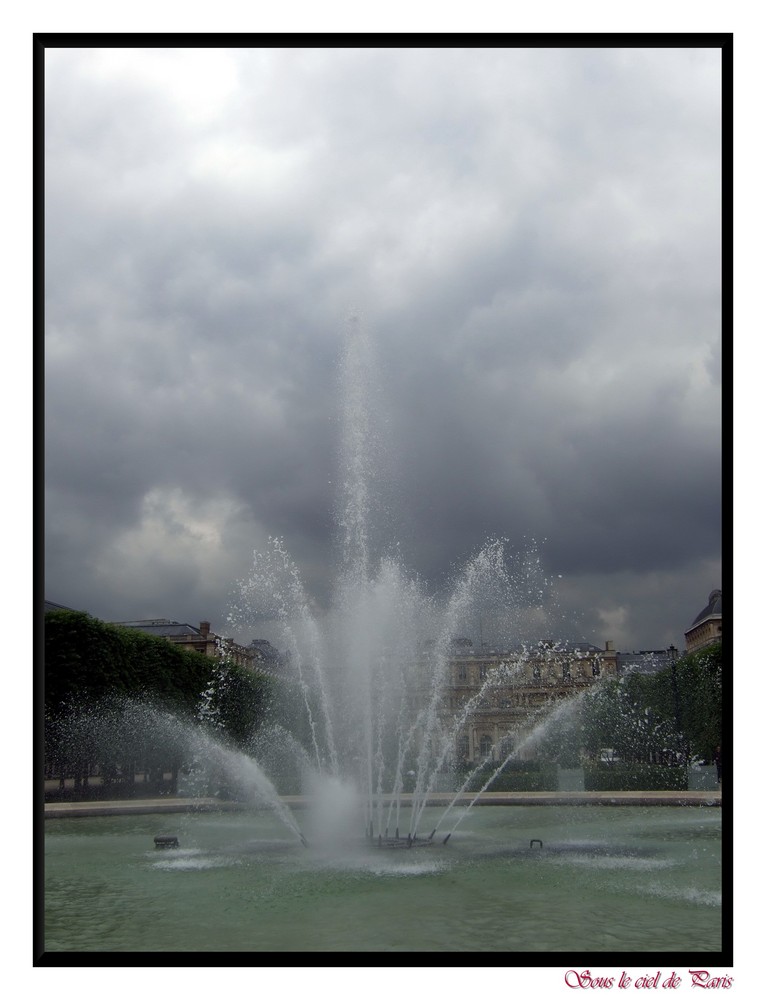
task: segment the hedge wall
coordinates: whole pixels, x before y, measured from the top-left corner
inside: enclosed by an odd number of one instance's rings
[[[514,791],[522,792],[541,791],[555,791],[558,786],[558,770],[555,764],[542,761],[512,761],[507,763],[500,774],[496,776],[487,789],[488,792]],[[494,764],[480,770],[471,779],[466,787],[466,791],[471,792],[479,791],[498,765]],[[460,768],[457,772],[456,789],[460,787],[470,771]]]
[[[206,685],[210,682],[216,661],[195,652],[184,650],[162,638],[148,635],[137,630],[108,624],[81,611],[55,611],[45,615],[45,713],[55,713],[67,707],[115,695],[148,698],[166,707],[181,711],[193,712]]]
[[[608,764],[586,765],[584,769],[584,791],[627,791],[686,790],[688,786],[687,771],[684,767],[632,763],[634,764]]]
[[[165,639],[128,628],[110,625],[81,612],[55,611],[45,617],[45,671],[44,678],[46,767],[58,777],[74,778],[77,797],[84,797],[89,775],[97,771],[106,789],[118,768],[127,794],[132,794],[132,773],[137,767],[158,775],[155,782],[160,790],[162,770],[174,772],[174,781],[189,752],[187,742],[180,740],[172,720],[180,720],[212,733],[217,740],[236,747],[244,747],[264,720],[272,695],[272,680],[265,675],[192,651],[185,650]],[[146,715],[149,706],[155,715]]]

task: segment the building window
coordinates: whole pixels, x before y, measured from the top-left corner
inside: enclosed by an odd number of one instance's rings
[[[562,669],[563,680],[571,679],[571,675],[570,666],[567,664],[565,664]]]
[[[600,663],[594,662],[592,665],[592,676],[596,677],[600,676],[601,672],[601,668]]]
[[[467,670],[465,664],[460,664],[457,669],[457,676],[458,680],[462,680],[462,681],[466,680],[467,676]]]
[[[487,758],[490,756],[492,747],[492,741],[490,736],[485,734],[481,737],[480,744],[480,756],[483,758]]]
[[[537,680],[541,680],[541,669],[539,664],[535,664],[532,671],[533,679]]]
[[[487,676],[488,668],[487,664],[480,664],[480,679],[484,680]]]
[[[467,760],[469,753],[469,739],[467,735],[459,737],[457,745],[457,755],[460,760]]]

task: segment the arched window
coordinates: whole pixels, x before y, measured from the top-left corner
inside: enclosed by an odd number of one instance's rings
[[[480,738],[480,754],[482,758],[487,758],[490,756],[492,747],[492,738],[486,734]]]

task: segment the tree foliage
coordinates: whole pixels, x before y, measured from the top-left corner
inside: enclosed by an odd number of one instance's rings
[[[107,624],[83,612],[58,611],[47,613],[45,620],[45,704],[47,713],[55,713],[64,707],[118,695],[150,699],[166,707],[179,711],[193,712],[212,671],[215,661],[198,653],[184,650],[162,638],[149,635],[134,629]]]
[[[244,669],[230,661],[222,660],[214,663],[210,682],[202,697],[202,706],[196,717],[227,737],[229,741],[239,747],[248,746],[255,732],[264,720],[273,697],[273,682],[265,675]]]
[[[578,713],[572,715],[573,725],[564,732],[553,732],[541,750],[545,755],[571,767],[574,746],[579,745],[581,757],[597,761],[606,747],[613,751],[617,759],[635,763],[673,763],[695,759],[711,760],[715,748],[721,741],[723,703],[722,684],[722,649],[719,643],[696,653],[688,654],[659,672],[649,675],[634,673],[618,678],[605,679],[586,694]]]
[[[110,625],[79,611],[55,611],[45,615],[45,736],[47,764],[58,773],[85,776],[95,765],[103,776],[127,767],[176,769],[182,762],[182,749],[172,725],[159,720],[180,719],[194,725],[206,724],[199,710],[206,700],[216,720],[219,738],[229,744],[244,746],[262,721],[274,686],[269,677],[229,662],[180,648],[167,640],[124,627]],[[159,713],[147,724],[148,715],[138,716],[137,706],[150,706]]]

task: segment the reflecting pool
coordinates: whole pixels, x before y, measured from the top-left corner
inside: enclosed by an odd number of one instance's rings
[[[499,952],[718,952],[722,946],[721,809],[701,807],[492,807],[474,808],[446,846],[438,842],[415,849],[381,850],[358,837],[326,847],[301,847],[272,812],[204,813],[170,816],[130,816],[45,821],[45,952],[137,951],[142,952]],[[156,849],[153,837],[168,833],[178,835],[179,848]],[[443,811],[427,809],[422,828],[429,831]]]

